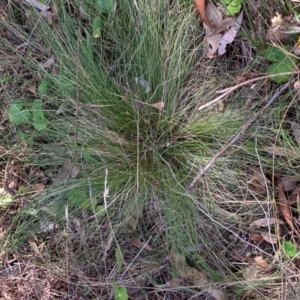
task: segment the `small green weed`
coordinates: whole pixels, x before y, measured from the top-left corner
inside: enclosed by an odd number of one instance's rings
[[[36,130],[40,131],[45,129],[47,126],[47,122],[44,115],[42,104],[42,99],[35,99],[32,103],[28,103],[22,99],[17,99],[12,102],[8,110],[8,114],[10,122],[15,125],[19,125],[28,124],[32,122]]]
[[[126,287],[120,287],[115,283],[114,282],[113,287],[114,299],[117,300],[127,300],[129,297],[127,293],[127,291]]]
[[[283,250],[285,254],[288,258],[294,258],[296,256],[297,252],[297,247],[290,241],[283,240],[282,245]]]
[[[242,6],[243,0],[220,0],[222,4],[226,7],[226,13],[229,15],[234,15],[240,11]]]

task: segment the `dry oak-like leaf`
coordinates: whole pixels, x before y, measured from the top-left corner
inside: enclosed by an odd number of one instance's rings
[[[262,256],[258,256],[254,258],[254,264],[258,267],[262,269],[269,269],[270,267],[268,263],[264,260]]]
[[[152,106],[160,110],[163,110],[164,108],[164,102],[162,101],[159,102],[151,104],[151,106]]]
[[[195,4],[195,6],[200,15],[201,18],[204,23],[209,26],[212,26],[206,15],[205,4],[205,0],[194,0]]]
[[[264,227],[271,227],[269,226],[275,224],[278,220],[274,218],[270,218],[264,217],[266,218],[261,218],[254,221],[249,225],[249,229],[252,230],[259,229],[257,228]]]
[[[283,184],[281,179],[280,178],[277,182],[278,203],[280,210],[285,220],[289,226],[291,230],[295,233],[300,237],[300,234],[293,224],[292,217],[289,205],[289,203],[285,194],[284,187],[283,189]]]
[[[142,248],[146,250],[151,251],[152,249],[149,244],[148,244],[144,242],[140,241],[140,239],[133,237],[132,239],[131,237],[130,244],[140,249],[142,249]]]
[[[276,41],[285,41],[288,37],[288,33],[285,32],[288,30],[285,24],[286,24],[284,20],[281,15],[282,14],[279,14],[271,19],[271,25],[269,29],[268,28],[267,36],[266,36],[268,40],[273,42]]]
[[[235,23],[222,37],[220,41],[220,45],[218,49],[218,55],[220,56],[226,53],[226,47],[227,45],[232,43],[237,33],[240,28],[243,18],[243,11],[241,11],[241,12],[237,18]]]
[[[300,178],[298,178],[294,176],[285,176],[281,178],[284,189],[284,191],[290,191],[294,190],[297,186],[297,184],[300,180]]]

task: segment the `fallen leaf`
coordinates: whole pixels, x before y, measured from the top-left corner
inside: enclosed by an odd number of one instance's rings
[[[48,60],[43,63],[39,63],[39,65],[43,68],[48,68],[54,64],[55,62],[54,56],[51,56]]]
[[[264,260],[262,256],[258,256],[254,258],[254,264],[258,267],[262,269],[266,269],[270,268],[269,264]]]
[[[208,19],[206,15],[205,4],[205,0],[194,0],[196,9],[199,13],[202,20],[206,25],[211,26],[212,26],[212,25]]]
[[[261,218],[254,221],[249,225],[249,229],[252,230],[259,229],[257,228],[264,227],[269,227],[269,226],[274,224],[279,221],[278,220],[274,218],[270,218],[264,217],[266,218]]]
[[[47,11],[49,8],[49,6],[45,5],[44,4],[39,2],[40,1],[32,0],[24,0],[28,3],[32,5],[36,8],[41,11]]]
[[[252,107],[252,99],[248,98],[245,103],[245,106],[247,110],[250,110]]]
[[[214,33],[216,27],[217,28],[218,28],[222,22],[222,14],[221,12],[216,6],[209,2],[206,6],[206,10],[205,10],[207,18],[208,18],[211,24],[211,25],[204,24],[204,27],[206,31],[206,35],[208,36]]]
[[[209,45],[210,45],[210,49],[207,55],[207,57],[211,59],[215,57],[216,56],[215,54],[219,47],[219,44],[222,37],[222,34],[217,34],[215,35],[207,36],[206,40]]]
[[[224,102],[221,100],[219,100],[218,103],[218,109],[219,111],[223,111],[224,109]]]
[[[264,150],[269,153],[273,155],[278,155],[284,157],[289,157],[296,158],[300,156],[298,155],[297,154],[297,153],[290,149],[285,148],[281,147],[276,147],[275,145],[273,146],[267,146],[263,147],[263,151]]]
[[[45,188],[45,184],[41,183],[34,183],[36,184],[32,184],[32,186],[36,191],[40,192],[44,190]]]
[[[288,122],[290,123],[293,134],[294,137],[297,143],[300,144],[300,125],[295,122],[291,121]]]
[[[140,239],[133,237],[132,239],[131,237],[130,244],[140,249],[142,249],[143,247],[143,249],[151,251],[152,249],[149,244],[145,243],[141,241],[140,240]]]
[[[298,185],[292,192],[289,197],[288,200],[290,204],[298,203],[300,199],[300,186]]]
[[[37,85],[33,84],[27,89],[33,94],[36,95],[36,86]]]
[[[233,26],[223,35],[221,39],[220,44],[218,51],[218,55],[220,56],[226,53],[226,47],[227,45],[232,43],[241,25],[243,18],[243,11],[241,11],[241,12],[237,18],[234,26]]]
[[[300,178],[298,178],[294,176],[285,176],[281,178],[284,189],[284,191],[290,191],[294,190],[297,186],[297,185],[300,180]]]
[[[222,22],[222,16],[221,12],[217,9],[217,7],[210,3],[208,3],[206,7],[206,15],[210,21],[211,25],[203,24],[206,34],[205,33],[207,43],[210,45],[210,49],[207,55],[208,58],[214,58],[215,56],[216,51],[218,50],[220,41],[222,37],[222,34],[218,33],[219,34],[215,33],[215,29],[221,26]]]
[[[163,110],[164,106],[164,102],[162,101],[159,102],[151,104],[151,106],[152,106],[158,109]]]
[[[295,233],[300,237],[300,234],[294,226],[292,219],[292,216],[290,210],[289,204],[284,191],[283,184],[281,179],[280,178],[277,182],[276,187],[277,185],[278,203],[279,207],[282,214],[285,220],[289,226],[291,230]]]
[[[32,251],[39,256],[41,255],[41,254],[38,248],[36,243],[31,241],[29,241],[30,246]]]
[[[277,42],[281,41],[285,41],[288,37],[289,36],[287,32],[286,32],[288,29],[285,25],[284,19],[282,18],[281,14],[279,14],[271,19],[271,25],[269,28],[266,36],[268,40],[273,42],[275,41]]]
[[[260,195],[265,195],[266,191],[266,179],[264,175],[262,173],[260,168],[255,167],[253,168],[252,169],[252,174],[249,175],[248,188],[253,192]]]
[[[261,235],[265,241],[271,244],[273,244],[277,243],[277,239],[276,235],[273,235],[261,233]],[[280,221],[278,222],[281,224],[284,222]]]

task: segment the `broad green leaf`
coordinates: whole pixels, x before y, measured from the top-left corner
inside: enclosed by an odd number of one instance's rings
[[[44,94],[46,94],[48,89],[48,80],[44,79],[43,79],[38,86],[38,88],[37,88],[39,93]]]
[[[78,190],[76,189],[72,189],[67,192],[67,201],[72,205],[78,208],[84,209],[88,209],[92,208],[91,202],[89,198],[89,197],[85,191]]]
[[[264,52],[264,54],[263,54],[266,59],[272,62],[277,62],[283,60],[287,55],[288,54],[284,52],[286,51],[287,52],[289,53],[292,49],[293,48],[289,46],[285,46],[284,49],[281,49],[277,47],[270,45],[269,45]]]
[[[30,118],[30,114],[28,110],[24,109],[22,109],[24,106],[24,101],[20,99],[19,100],[15,100],[10,106],[8,110],[8,116],[11,123],[15,125],[20,125],[28,123]]]
[[[123,258],[121,250],[119,246],[117,246],[115,250],[115,256],[117,264],[117,271],[119,272],[121,270],[123,262]]]
[[[226,6],[226,13],[229,15],[233,15],[239,12],[241,9],[242,1],[244,0],[221,0],[221,3]]]
[[[40,99],[35,99],[33,105],[32,105],[33,123],[34,127],[39,131],[44,130],[47,126],[47,121],[46,121],[44,116],[42,104],[42,100]]]
[[[288,258],[293,258],[297,253],[297,248],[293,243],[289,241],[283,240],[282,247],[284,251]]]
[[[272,64],[268,67],[267,72],[268,74],[273,75],[289,72],[291,72],[295,71],[297,67],[295,63],[293,58],[287,56],[281,61],[279,61]],[[279,75],[274,77],[270,78],[277,83],[280,83],[288,81],[290,77],[290,75]]]
[[[113,283],[113,287],[114,299],[117,300],[127,300],[129,297],[127,293],[127,289],[124,287],[120,287],[115,283]]]
[[[96,5],[100,12],[101,13],[105,13],[107,14],[111,12],[114,6],[115,0],[96,0]]]
[[[101,35],[102,21],[100,17],[98,16],[94,18],[93,23],[93,37],[95,38],[99,38]]]

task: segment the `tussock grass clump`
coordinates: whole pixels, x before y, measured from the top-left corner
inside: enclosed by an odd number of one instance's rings
[[[240,284],[239,266],[232,264],[234,248],[246,247],[247,226],[253,219],[263,216],[268,207],[269,200],[261,201],[247,189],[248,171],[252,165],[272,166],[272,158],[259,147],[260,141],[272,144],[285,107],[278,108],[278,115],[270,129],[267,118],[250,131],[231,152],[217,161],[202,181],[187,195],[185,190],[197,173],[239,130],[249,114],[239,103],[239,94],[232,96],[232,107],[221,112],[216,108],[198,112],[199,106],[213,99],[215,90],[230,85],[228,75],[218,72],[218,84],[213,80],[215,65],[221,62],[207,61],[203,35],[189,1],[138,1],[120,0],[112,12],[104,17],[100,39],[92,38],[92,20],[99,13],[93,5],[84,5],[79,1],[74,1],[71,6],[61,1],[55,2],[56,18],[52,27],[40,19],[26,40],[27,45],[20,60],[37,75],[33,80],[47,82],[47,91],[40,94],[48,124],[45,130],[33,131],[31,126],[20,127],[27,146],[35,151],[27,153],[29,165],[36,165],[42,170],[50,184],[18,214],[11,226],[9,245],[13,250],[34,234],[43,234],[42,226],[46,221],[55,224],[55,239],[50,241],[46,251],[50,256],[49,268],[58,273],[54,266],[58,259],[59,269],[67,272],[77,285],[86,280],[84,286],[93,295],[108,294],[114,281],[126,286],[133,296],[139,287],[152,288],[183,276],[182,285],[194,284],[185,268],[195,268],[209,276],[205,286]],[[129,242],[133,236],[151,244],[152,252],[132,250]],[[123,265],[117,270],[114,255],[119,246],[121,250]],[[55,62],[51,67],[44,69],[38,65],[54,54]],[[103,283],[100,288],[93,285],[94,280]],[[200,290],[192,289],[188,293],[197,294]],[[43,50],[37,54],[37,42]],[[284,167],[284,162],[278,162],[279,166]],[[134,288],[130,279],[134,278]]]

